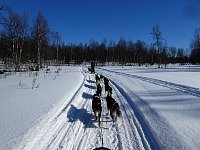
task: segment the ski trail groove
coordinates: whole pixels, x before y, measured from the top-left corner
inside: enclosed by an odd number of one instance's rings
[[[138,133],[142,143],[144,147],[144,149],[153,149],[157,150],[161,149],[161,143],[160,145],[158,138],[157,140],[149,125],[146,121],[142,113],[139,109],[134,102],[131,101],[132,98],[129,95],[123,88],[114,81],[110,79],[109,79],[112,84],[115,88],[115,93],[121,93],[120,94],[117,94],[117,96],[123,107],[124,103],[128,103],[128,108],[132,108],[133,109],[128,112],[126,110],[125,113],[128,118],[131,117],[131,119],[128,119],[128,124],[124,122],[126,125],[126,127],[130,127],[128,126],[135,128]],[[127,133],[127,136],[129,136],[129,134],[127,132],[130,131],[125,129],[125,133]],[[122,113],[122,117],[123,119],[123,115]],[[130,139],[132,138],[128,138],[126,139]],[[124,97],[122,98],[120,97]],[[117,92],[118,91],[120,92]],[[123,99],[125,100],[122,100]]]
[[[118,85],[112,83],[114,82],[110,80],[114,88],[118,101],[120,101],[120,104],[123,109],[124,114],[122,115],[123,127],[125,131],[125,137],[130,140],[128,144],[131,143],[133,138],[137,138],[135,139],[136,143],[135,146],[139,146],[140,145],[139,141],[141,141],[144,148],[145,150],[150,149],[148,138],[147,140],[143,130],[142,127],[142,126],[138,120],[138,116],[135,115],[135,110],[130,109],[126,109],[128,108],[132,108],[128,105],[130,105],[128,102],[127,97],[125,97],[121,90],[120,91]],[[134,135],[131,135],[129,132],[131,129],[134,133]],[[125,116],[130,119],[123,119],[124,117]],[[160,149],[155,146],[154,149]],[[133,146],[131,145],[127,146],[129,147]],[[125,108],[126,106],[127,108]]]
[[[142,132],[142,130],[134,114],[133,110],[129,109],[127,113],[124,108],[123,110],[122,117],[118,118],[118,119],[115,125],[115,128],[111,127],[108,132],[104,136],[107,142],[103,145],[106,145],[115,144],[115,149],[128,149],[126,148],[133,149],[146,149],[146,150],[150,149],[150,147],[146,139],[145,140],[145,136]],[[123,94],[121,94],[117,87],[112,84],[114,87],[113,95],[117,95],[117,101],[121,103],[118,103],[123,106],[125,104],[125,100],[121,100],[124,99]],[[109,143],[108,142],[109,140],[108,139],[114,140]],[[105,110],[105,105],[103,102],[104,112]],[[123,143],[121,141],[122,139],[125,143]]]
[[[56,147],[58,148],[56,149],[61,149],[63,148],[62,144],[64,141],[65,137],[66,137],[68,132],[70,132],[71,127],[74,127],[70,124],[66,124],[66,121],[62,121],[62,126],[57,130],[53,132],[55,132],[52,139],[51,138],[50,142],[45,149],[52,149],[51,147],[57,148]],[[86,80],[86,76],[84,73],[84,79],[81,85],[74,95],[72,97],[70,101],[66,104],[64,108],[62,108],[60,112],[56,115],[54,122],[54,126],[52,128],[54,127],[56,122],[58,122],[58,126],[60,122],[56,120],[59,120],[59,118],[64,116],[65,118],[65,113],[67,109],[69,109],[70,104],[75,100],[76,96],[80,93],[82,88],[84,88],[84,84]],[[78,114],[80,114],[80,112],[74,116],[76,117],[74,118],[77,118]],[[85,104],[84,102],[83,107],[85,106],[86,102],[85,100]],[[74,121],[73,123],[75,123]]]
[[[132,101],[131,103],[131,98],[124,90],[124,89],[115,82],[112,80],[110,80],[111,82],[120,93],[124,99],[125,99],[129,106],[129,107],[134,109],[133,111],[129,111],[130,117],[133,119],[128,119],[129,123],[129,125],[134,124],[134,125],[136,128],[140,138],[141,138],[143,145],[145,149],[149,149],[149,144],[151,148],[152,149],[156,149],[154,150],[161,149],[160,143],[156,139],[151,131],[152,131],[148,124],[145,120],[142,114],[135,104]],[[117,95],[119,99],[125,103],[125,101],[120,99],[119,95]],[[131,123],[132,122],[134,123]]]
[[[160,149],[166,149],[170,147],[173,147],[177,149],[187,149],[184,147],[184,143],[177,134],[177,132],[172,128],[168,122],[159,115],[158,115],[156,111],[151,108],[142,98],[138,96],[130,89],[120,81],[116,79],[116,73],[110,72],[111,71],[107,72],[101,72],[103,73],[112,79],[113,79],[114,77],[115,81],[111,80],[112,85],[118,89],[125,101],[123,102],[121,107],[124,108],[122,107],[130,108],[133,109],[133,113],[137,118],[142,127],[142,129],[146,138],[152,149],[153,143],[155,142],[159,150]],[[142,110],[139,109],[141,109],[137,104],[136,102],[141,102],[139,103],[143,105]],[[145,112],[148,117],[146,119],[143,115],[143,111],[145,111]],[[165,138],[172,139],[167,141],[163,140]],[[128,104],[128,106],[126,107],[126,105],[126,100]],[[145,81],[141,81],[137,80],[140,82],[144,82]],[[120,99],[120,95],[119,98],[117,99]],[[123,112],[126,113],[126,111]],[[157,130],[156,131],[156,132],[153,131]],[[162,132],[165,131],[164,133]],[[153,142],[152,140],[153,137]]]
[[[75,112],[76,114],[73,113],[74,118],[78,118],[81,120],[77,120],[69,127],[70,129],[66,135],[67,136],[63,137],[63,141],[60,141],[60,148],[65,149],[65,148],[70,149],[86,149],[86,148],[91,146],[91,143],[95,143],[93,142],[97,139],[98,134],[97,134],[96,130],[94,133],[96,133],[95,136],[96,138],[93,138],[94,136],[93,132],[92,131],[96,129],[94,128],[89,129],[92,127],[93,121],[91,117],[91,115],[92,111],[90,114],[90,118],[88,118],[87,114],[85,114],[84,110],[91,111],[91,101],[92,97],[89,98],[89,100],[86,100],[83,96],[81,102],[81,111]],[[86,81],[89,82],[90,86],[85,85],[85,89],[89,88],[90,89],[84,92],[86,92],[92,95],[92,85],[96,82],[91,82],[90,77],[89,75],[89,80]],[[81,121],[88,120],[88,119],[90,120],[86,122],[85,127],[84,127],[82,122]],[[71,137],[70,133],[73,133]],[[88,124],[88,128],[87,126]],[[89,146],[88,144],[89,142]],[[91,134],[92,133],[92,136]],[[66,141],[68,142],[65,142]]]

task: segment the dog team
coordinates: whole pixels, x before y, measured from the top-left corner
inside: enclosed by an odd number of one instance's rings
[[[116,101],[112,96],[112,89],[110,85],[109,84],[109,80],[105,77],[102,75],[100,75],[100,78],[96,73],[95,78],[96,82],[96,86],[97,90],[96,89],[96,94],[93,95],[92,104],[92,109],[97,120],[100,126],[100,120],[102,113],[101,99],[100,98],[102,95],[102,88],[100,83],[104,81],[105,93],[107,94],[106,98],[108,114],[110,114],[110,118],[111,117],[113,122],[116,122],[117,118],[121,116],[121,112],[119,106],[119,105]]]

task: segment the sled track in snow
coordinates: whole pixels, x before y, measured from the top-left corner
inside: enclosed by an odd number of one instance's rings
[[[126,115],[126,117],[129,117],[128,122],[127,124],[124,120],[123,123],[127,125],[126,126],[125,129],[128,125],[130,129],[131,128],[136,128],[137,131],[142,142],[143,147],[147,150],[150,149],[157,150],[161,149],[161,147],[158,139],[156,139],[156,138],[152,132],[151,128],[145,120],[142,113],[141,112],[134,102],[133,103],[132,99],[124,89],[115,82],[112,80],[110,80],[110,81],[114,87],[114,91],[117,95],[118,102],[119,100],[121,104],[122,102],[122,106],[120,107],[126,107],[123,105],[127,103],[128,107],[133,108],[131,109],[124,108],[125,111],[124,112]],[[117,90],[119,91],[119,94],[117,94],[118,92],[116,92]],[[129,134],[127,130],[126,134]],[[124,116],[122,113],[122,117]],[[128,136],[130,135],[125,135]]]
[[[67,142],[66,139],[68,136],[75,139],[73,140],[75,141],[80,139],[77,139],[81,136],[85,136],[83,135],[81,135],[81,130],[79,130],[81,127],[81,122],[77,123],[75,120],[72,124],[67,124],[69,123],[64,122],[55,133],[45,149],[55,149],[59,150],[63,149],[66,145]],[[67,109],[69,109],[69,105],[70,106],[72,101],[74,101],[74,100],[79,93],[82,92],[81,89],[84,88],[84,84],[86,80],[86,76],[84,76],[84,80],[80,87],[79,88],[73,96],[69,103],[66,105],[56,117],[55,120],[59,120],[59,117],[63,117],[61,116],[66,113]],[[75,119],[78,118],[84,117],[84,109],[81,109],[83,110],[73,112],[73,116]],[[81,106],[83,108],[87,107],[88,101],[85,100]],[[68,145],[67,149],[68,148],[74,148],[74,145]],[[79,147],[81,146],[81,142],[76,146]],[[86,124],[91,124],[92,120],[91,120]]]
[[[154,84],[165,87],[175,90],[180,91],[187,94],[198,97],[200,97],[200,90],[197,88],[192,87],[179,84],[173,83],[174,82],[169,82],[161,80],[145,77],[140,76],[136,75],[132,75],[127,73],[125,73],[114,71],[109,70],[100,68],[102,70],[106,70],[104,71],[115,73],[119,75],[121,75],[132,78],[140,79],[140,80],[148,82]]]
[[[67,149],[92,149],[101,145],[100,135],[99,128],[93,127],[94,120],[92,120],[92,112],[87,112],[91,110],[91,101],[92,97],[90,98],[93,92],[94,88],[95,82],[91,82],[90,75],[88,80],[87,75],[83,73],[84,79],[80,86],[77,90],[76,93],[71,96],[66,103],[62,105],[62,106],[53,117],[51,117],[49,121],[42,126],[42,130],[39,130],[39,136],[32,140],[30,144],[30,149],[42,149],[49,150],[54,149],[58,150]],[[104,141],[104,145],[112,149],[143,149],[148,150],[152,149],[159,150],[161,146],[159,142],[148,124],[145,119],[142,113],[136,105],[131,99],[133,98],[122,88],[121,84],[117,84],[117,82],[110,80],[112,84],[115,93],[122,109],[122,116],[117,122],[115,128],[111,128],[112,123],[109,123],[110,119],[103,120],[103,126],[109,128],[103,128],[102,134]],[[23,150],[26,149],[26,144],[21,146]],[[72,103],[76,103],[78,107],[73,107]],[[72,116],[68,116],[68,112],[72,114]],[[84,97],[83,92],[87,93]],[[72,117],[73,121],[69,121],[71,118]],[[103,108],[106,108],[105,103]],[[107,117],[104,110],[104,115]],[[77,100],[78,97],[81,100]]]
[[[110,79],[111,85],[115,91],[120,91],[118,92],[114,92],[117,94],[117,98],[120,102],[121,103],[120,107],[122,108],[125,107],[124,111],[122,114],[122,119],[123,117],[123,113],[127,113],[127,110],[132,109],[132,111],[130,110],[132,118],[129,119],[129,125],[131,125],[131,120],[133,120],[132,124],[135,124],[140,135],[139,136],[143,138],[141,139],[145,149],[147,149],[149,143],[151,149],[168,149],[170,144],[170,147],[172,147],[176,149],[185,149],[184,144],[179,138],[180,138],[174,130],[166,120],[164,119],[155,111],[140,97],[134,93],[131,89],[125,87],[127,86],[123,84],[123,83],[115,78],[115,74],[114,76],[115,81],[111,79],[113,74],[109,74],[109,72],[114,74],[118,73],[118,72],[103,69],[107,72],[103,72],[101,73]],[[120,73],[118,74],[130,78],[129,73],[128,75],[124,73]],[[140,107],[134,102],[139,102],[141,107],[142,104],[142,110],[140,110]],[[143,112],[144,110],[146,115],[147,118],[144,117]],[[166,138],[171,140],[166,141],[162,139]],[[131,116],[126,114],[125,118],[126,117],[130,117]],[[155,129],[158,132],[154,132]],[[125,124],[126,122],[122,123]],[[150,114],[152,115],[147,115]],[[162,132],[165,131],[164,133]],[[147,141],[148,145],[146,142]],[[175,141],[177,142],[172,142]]]

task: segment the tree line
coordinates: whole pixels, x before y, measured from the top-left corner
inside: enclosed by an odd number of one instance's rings
[[[110,41],[103,39],[101,43],[91,39],[88,43],[72,44],[63,44],[60,33],[56,31],[51,31],[47,20],[41,12],[38,13],[31,25],[29,23],[28,14],[19,15],[11,8],[5,5],[0,5],[0,61],[8,66],[15,68],[15,71],[19,71],[22,65],[27,65],[35,70],[40,70],[44,64],[71,64],[69,63],[80,64],[84,62],[90,62],[92,61],[104,65],[107,63],[112,63],[121,65],[125,65],[129,64],[134,65],[151,65],[158,64],[159,67],[164,64],[165,66],[170,63],[182,63],[180,64],[189,63],[196,64],[200,63],[200,29],[196,29],[190,46],[190,50],[186,51],[184,48],[168,47],[162,36],[159,25],[157,24],[152,28],[151,35],[154,42],[149,45],[141,40],[133,41],[124,39],[122,36],[118,42]]]

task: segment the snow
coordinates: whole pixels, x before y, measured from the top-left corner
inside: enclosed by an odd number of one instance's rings
[[[98,67],[96,70],[98,74],[102,74],[109,78],[111,87],[113,88],[113,96],[119,104],[122,112],[122,117],[118,118],[116,124],[112,123],[111,119],[107,114],[103,81],[101,84],[103,88],[102,98],[103,114],[100,129],[94,118],[91,108],[91,101],[96,89],[95,79],[95,75],[88,73],[86,66],[73,66],[50,67],[50,71],[43,70],[38,73],[35,72],[10,74],[5,79],[5,75],[1,75],[0,82],[0,149],[28,150],[43,149],[84,149],[88,150],[103,146],[112,149],[124,150],[131,149],[190,149],[195,150],[200,148],[200,79],[200,66],[175,66],[171,65],[166,69],[159,69],[147,67],[125,66],[112,66]]]
[[[175,67],[170,67],[166,69],[162,69],[143,67],[135,67],[132,69],[133,67],[116,67],[116,66],[113,68],[114,67],[109,67],[109,69],[112,68],[113,71],[117,71],[134,75],[138,75],[139,76],[152,78],[175,83],[183,85],[191,86],[192,87],[199,88],[200,90],[200,83],[199,85],[200,79],[199,81],[200,73],[200,67],[194,66],[183,66],[181,67],[177,66],[174,68]]]
[[[12,75],[10,75],[5,78],[0,79],[0,114],[0,149],[10,149],[15,143],[17,138],[22,135],[26,133],[28,129],[39,122],[42,116],[46,114],[49,110],[58,105],[58,107],[77,90],[83,80],[83,76],[80,71],[80,68],[76,67],[71,67],[67,68],[63,68],[59,73],[55,73],[56,68],[50,68],[49,74],[44,71],[39,72],[37,76],[35,72],[29,73],[19,73]],[[36,78],[36,84],[39,83],[39,87],[32,89],[33,79]],[[19,86],[20,80],[21,82],[21,86]]]

